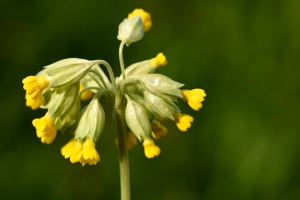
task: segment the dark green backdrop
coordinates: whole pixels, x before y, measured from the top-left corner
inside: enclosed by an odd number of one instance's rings
[[[300,93],[300,0],[189,0],[185,1],[163,0],[115,0],[110,1],[92,0],[0,0],[0,82],[1,88],[0,111],[0,199],[41,199],[46,200],[87,199],[119,199],[119,171],[117,150],[114,141],[116,135],[113,123],[108,119],[104,132],[97,145],[102,160],[98,165],[82,167],[78,164],[72,164],[60,155],[60,147],[68,141],[69,136],[59,134],[52,145],[41,144],[31,123],[32,119],[43,116],[44,110],[33,111],[25,106],[24,93],[21,81],[26,76],[35,74],[44,66],[61,59],[69,57],[76,57],[90,59],[104,59],[114,66],[114,71],[119,75],[117,28],[119,23],[136,7],[143,8],[151,13],[154,25],[141,41],[125,48],[125,65],[151,58],[161,51],[167,56],[168,64],[158,72],[186,84],[185,88],[204,88],[207,94],[203,109],[198,112],[190,110],[185,103],[180,103],[181,108],[195,117],[195,121],[191,129],[186,133],[180,133],[172,123],[168,123],[169,135],[157,143],[163,151],[159,157],[149,160],[144,155],[141,143],[130,152],[132,200],[216,200],[220,199],[241,200],[263,199],[288,200],[300,199],[300,144],[299,107]],[[109,115],[109,106],[105,109]]]

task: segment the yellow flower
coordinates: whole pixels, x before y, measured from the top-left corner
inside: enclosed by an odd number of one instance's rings
[[[135,9],[133,12],[128,14],[128,19],[132,18],[130,17],[140,16],[143,23],[143,28],[145,32],[149,30],[152,26],[151,15],[147,12],[146,12],[142,9]]]
[[[135,146],[137,145],[138,141],[135,135],[130,131],[126,134],[126,145],[127,149],[131,149]],[[118,138],[116,138],[115,142],[117,146],[119,145],[118,140]]]
[[[135,146],[136,146],[138,141],[135,135],[130,131],[127,135],[126,133],[126,145],[127,149],[131,149]]]
[[[148,158],[152,158],[159,155],[160,153],[161,152],[159,147],[155,145],[155,143],[150,139],[145,139],[143,143],[145,156]]]
[[[22,82],[24,85],[23,87],[26,91],[25,100],[26,98],[26,104],[27,106],[33,108],[31,109],[36,109],[44,103],[44,98],[42,95],[42,93],[43,89],[47,88],[49,84],[49,82],[46,77],[42,76],[38,77],[34,76],[28,76],[22,80]]]
[[[65,159],[70,158],[71,163],[75,163],[80,161],[80,157],[78,156],[80,152],[82,149],[82,143],[77,141],[76,139],[72,139],[65,145],[61,148],[61,153],[64,157]]]
[[[188,90],[182,90],[183,100],[187,101],[190,107],[195,110],[199,110],[202,106],[202,102],[204,101],[204,98],[206,95],[204,90],[200,89],[196,88],[198,89]]]
[[[88,163],[89,165],[93,165],[98,164],[96,163],[100,161],[100,157],[96,149],[95,148],[95,144],[88,136],[86,140],[83,144],[83,146],[80,152],[78,153],[77,158],[79,158],[79,161],[82,165],[83,166]]]
[[[179,113],[175,115],[175,118],[176,124],[179,129],[180,130],[184,132],[188,130],[187,129],[191,127],[191,123],[195,120],[194,119],[192,116],[185,114],[184,114]]]
[[[85,90],[81,95],[81,100],[86,101],[91,99],[94,93],[90,90]],[[80,84],[80,91],[82,91],[84,89],[82,84]]]
[[[167,65],[167,61],[166,58],[163,53],[159,53],[155,58],[151,59],[151,65],[155,66],[156,67],[164,66]]]
[[[158,139],[165,136],[167,133],[167,128],[164,126],[160,124],[161,123],[157,121],[153,121],[151,125],[152,127],[152,135],[154,139]]]
[[[39,119],[34,119],[32,122],[33,125],[36,129],[36,133],[38,138],[41,138],[41,142],[49,144],[52,143],[55,138],[57,134],[57,131],[55,125],[55,118],[51,118],[49,117],[49,113],[47,112],[44,117],[43,117]]]

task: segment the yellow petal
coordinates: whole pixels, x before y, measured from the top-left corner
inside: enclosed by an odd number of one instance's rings
[[[143,143],[145,156],[148,158],[152,158],[159,155],[161,151],[160,152],[160,148],[155,145],[153,141],[149,139],[145,139]]]

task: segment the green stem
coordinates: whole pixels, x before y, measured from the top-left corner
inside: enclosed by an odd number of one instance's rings
[[[126,131],[125,120],[124,109],[122,101],[121,95],[117,95],[116,101],[115,104],[115,111],[116,123],[118,135],[119,158],[120,170],[120,176],[121,196],[121,200],[130,200],[130,183],[129,164],[128,153],[126,145]]]
[[[110,78],[111,82],[113,86],[114,91],[116,91],[116,82],[114,74],[110,65],[105,61],[101,60],[101,61],[102,62],[98,63],[103,65],[107,68]]]
[[[125,70],[123,58],[123,49],[125,42],[126,41],[122,41],[120,44],[119,49],[119,58],[120,64],[122,75],[123,80],[125,80]]]

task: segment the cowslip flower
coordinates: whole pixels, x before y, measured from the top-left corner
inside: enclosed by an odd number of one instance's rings
[[[130,131],[129,130],[126,134],[125,139],[126,143],[126,147],[128,150],[131,149],[138,144],[138,141],[135,135]],[[118,138],[116,138],[115,142],[117,146],[119,145],[118,142]]]
[[[158,121],[153,121],[151,125],[152,129],[152,137],[155,139],[159,139],[165,136],[166,136],[167,132],[167,128],[165,126],[161,125],[162,124]]]
[[[43,90],[48,87],[49,83],[48,79],[46,77],[42,76],[39,77],[35,76],[28,76],[22,80],[22,82],[24,85],[23,87],[26,91],[25,100],[26,98],[26,105],[34,110],[41,106],[44,102],[44,98],[42,95]]]
[[[55,119],[49,117],[49,113],[47,112],[44,117],[43,117],[39,119],[34,119],[32,122],[33,125],[36,129],[36,133],[38,138],[41,138],[41,142],[44,143],[48,144],[52,143],[55,138],[57,134],[57,131],[55,125]]]
[[[81,96],[81,100],[86,101],[90,100],[92,97],[94,93],[90,90],[84,90],[84,88],[82,84],[80,84],[80,92],[82,92]]]
[[[191,123],[195,120],[194,119],[192,116],[185,114],[177,113],[175,117],[176,119],[176,124],[179,130],[183,131],[183,132],[187,131],[187,129],[191,127]]]
[[[157,156],[160,155],[161,151],[159,147],[155,145],[155,143],[150,139],[145,139],[143,143],[145,156],[148,158],[152,158]]]
[[[182,99],[188,103],[191,108],[198,111],[202,106],[202,102],[204,101],[204,98],[206,95],[204,90],[200,89],[196,88],[198,89],[188,90],[182,90],[182,94],[183,98]]]
[[[71,139],[68,143],[61,148],[61,153],[64,157],[65,159],[70,158],[70,162],[73,163],[80,162],[80,157],[79,155],[82,149],[83,145],[81,141],[77,141],[76,139]]]
[[[165,55],[163,53],[159,53],[155,58],[151,59],[151,65],[156,66],[154,67],[159,67],[167,65],[167,61]]]
[[[96,149],[95,150],[95,145],[94,141],[92,141],[88,136],[83,144],[82,149],[78,152],[77,156],[78,160],[82,165],[83,166],[87,164],[91,165],[95,165],[96,164],[100,161],[100,157]]]

